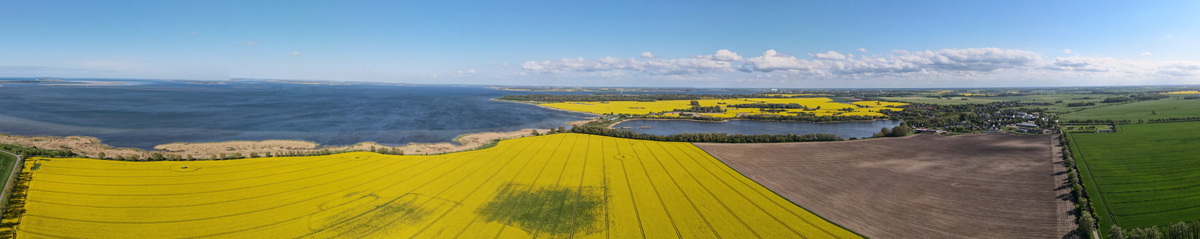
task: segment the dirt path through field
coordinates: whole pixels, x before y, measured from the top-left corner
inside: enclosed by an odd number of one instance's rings
[[[1072,229],[1063,221],[1074,220],[1065,216],[1056,188],[1061,185],[1052,158],[1056,158],[1051,137],[999,134],[953,136],[919,135],[907,137],[834,142],[751,144],[724,144],[696,143],[702,148],[744,174],[807,209],[851,230],[871,238],[1061,238]]]

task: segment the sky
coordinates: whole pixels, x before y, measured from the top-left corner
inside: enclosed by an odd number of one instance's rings
[[[1189,84],[1200,82],[1200,1],[654,1],[104,1],[0,0],[0,77],[127,78],[210,80],[248,78],[448,84],[512,85],[803,88],[1079,86]]]

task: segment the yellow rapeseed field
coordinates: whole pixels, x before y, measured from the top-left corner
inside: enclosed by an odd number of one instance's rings
[[[752,181],[691,144],[634,140],[579,134],[558,134],[507,140],[490,149],[433,156],[396,156],[362,152],[310,157],[285,157],[211,161],[131,162],[84,159],[33,158],[24,167],[34,177],[29,183],[26,210],[16,231],[21,238],[188,238],[200,237],[237,238],[557,238],[858,238],[855,234],[823,220]]]
[[[1162,94],[1200,94],[1200,91],[1192,90],[1188,90],[1190,91],[1178,91],[1166,92]]]
[[[878,110],[886,109],[897,111],[904,110],[898,106],[906,105],[906,103],[874,101],[861,101],[850,104],[835,102],[831,99],[826,97],[813,97],[811,98],[748,98],[726,99],[711,99],[697,100],[700,105],[705,107],[720,106],[725,109],[726,113],[707,113],[701,114],[715,117],[732,118],[742,114],[763,114],[786,115],[802,112],[814,113],[819,116],[846,115],[883,116]],[[691,108],[691,100],[667,100],[665,101],[644,102],[636,101],[608,101],[545,103],[539,105],[565,110],[601,114],[647,114]],[[772,103],[783,104],[794,103],[809,107],[812,110],[790,109],[785,112],[764,112],[756,108],[739,108],[729,107],[729,105],[748,104],[753,103]],[[839,110],[852,107],[853,111],[848,112]]]

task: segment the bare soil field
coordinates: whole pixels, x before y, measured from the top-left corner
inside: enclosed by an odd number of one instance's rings
[[[742,173],[795,203],[841,226],[871,238],[1070,238],[1073,217],[1063,210],[1061,192],[1056,190],[1062,184],[1056,174],[1054,143],[1052,136],[1031,136],[1000,134],[978,134],[954,136],[920,135],[906,137],[834,142],[747,144],[726,144],[696,143],[700,147]]]

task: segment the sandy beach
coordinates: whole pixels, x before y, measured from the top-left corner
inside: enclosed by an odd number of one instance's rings
[[[66,149],[89,158],[114,158],[135,156],[140,159],[145,159],[157,154],[177,156],[182,159],[193,159],[200,160],[226,158],[239,154],[243,157],[249,157],[252,153],[258,156],[315,153],[327,150],[332,152],[349,151],[367,151],[385,149],[390,152],[401,152],[406,155],[421,155],[440,154],[472,150],[488,144],[493,141],[531,136],[533,131],[544,133],[550,129],[524,129],[510,132],[488,132],[460,135],[451,142],[431,143],[412,143],[401,146],[389,146],[371,142],[363,142],[352,145],[323,147],[315,142],[291,140],[237,141],[194,143],[172,143],[157,145],[152,151],[134,148],[119,148],[104,144],[99,138],[84,136],[55,137],[51,136],[21,136],[0,134],[0,143],[35,147],[45,149]],[[569,126],[586,123],[591,120],[569,122],[563,125]]]

